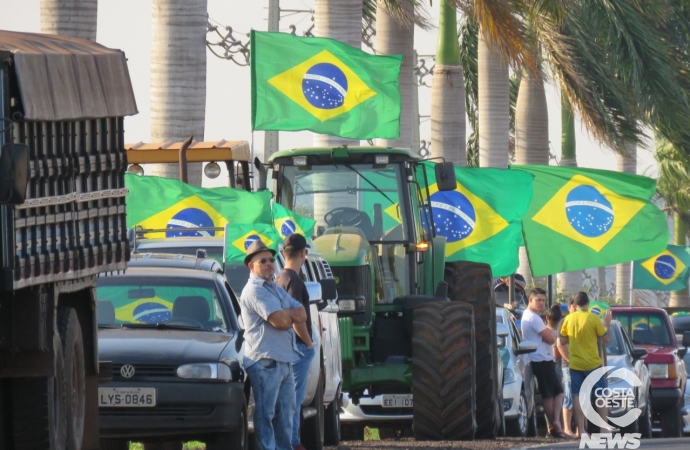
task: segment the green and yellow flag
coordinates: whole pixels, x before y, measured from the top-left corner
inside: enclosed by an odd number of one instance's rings
[[[332,39],[294,36],[289,34],[251,31],[252,126],[253,130],[270,130],[291,131],[306,130],[353,139],[398,138],[401,103],[398,80],[402,59],[400,55],[391,56],[373,55]]]
[[[268,247],[274,250],[278,251],[278,245],[282,240],[277,230],[270,224],[256,223],[254,224],[232,224],[227,226],[225,240],[225,260],[230,261],[243,262],[248,247],[255,241],[260,240]]]
[[[293,233],[298,233],[304,236],[308,240],[312,237],[316,223],[316,221],[312,219],[298,215],[294,212],[289,210],[278,203],[273,203],[272,211],[273,213],[273,223],[281,238],[283,240]]]
[[[633,288],[638,289],[646,289],[662,291],[673,291],[687,288],[690,269],[690,247],[684,246],[668,245],[666,249],[660,253],[650,258],[635,261],[633,267]]]
[[[513,274],[519,265],[518,250],[522,243],[522,231],[521,220],[529,205],[532,195],[532,176],[526,173],[504,169],[455,167],[457,186],[454,191],[438,191],[433,163],[425,162],[419,166],[425,168],[428,179],[435,235],[446,237],[446,261],[471,261],[491,264],[493,276],[507,276]]]
[[[272,220],[270,201],[272,194],[268,191],[261,191],[253,193],[238,189],[224,187],[214,188],[204,188],[192,186],[175,179],[125,174],[125,184],[129,191],[126,199],[128,227],[139,226],[146,229],[167,229],[171,231],[147,234],[148,238],[176,237],[181,236],[221,236],[223,231],[207,231],[187,230],[195,227],[212,228],[222,228],[227,223],[247,223],[260,222],[270,224]]]
[[[650,178],[629,174],[603,170],[537,165],[531,166],[511,166],[511,169],[534,174],[534,193],[532,201],[523,221],[524,237],[533,277],[556,273],[610,265],[649,257],[662,251],[667,245],[669,235],[665,215],[650,200],[655,191],[656,181]]]

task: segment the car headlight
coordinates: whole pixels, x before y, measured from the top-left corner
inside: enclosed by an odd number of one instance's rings
[[[503,381],[504,385],[512,383],[516,381],[514,371],[510,369],[504,369],[504,374],[503,372],[504,377]]]
[[[664,379],[668,378],[668,364],[657,364],[653,363],[648,365],[649,372],[651,378],[656,379]]]
[[[607,377],[607,381],[608,385],[620,383],[620,382],[625,381],[621,378],[615,377]]]
[[[229,381],[232,380],[232,377],[230,369],[227,365],[220,363],[198,363],[196,364],[190,364],[179,366],[177,370],[177,376],[186,379],[213,379]]]

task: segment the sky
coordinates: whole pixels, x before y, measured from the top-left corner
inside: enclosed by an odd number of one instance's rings
[[[97,41],[105,46],[123,50],[127,58],[139,114],[125,119],[125,139],[127,143],[150,142],[150,61],[152,34],[152,0],[99,0]],[[207,90],[205,140],[246,140],[253,143],[255,155],[263,155],[263,131],[252,132],[250,122],[250,72],[248,67],[241,67],[230,61],[218,58],[208,51]],[[235,37],[246,41],[250,29],[267,30],[267,0],[208,0],[208,13],[212,22],[223,26],[230,25],[235,31]],[[0,29],[13,31],[40,32],[40,0],[0,0]],[[582,167],[616,170],[616,158],[614,152],[590,138],[581,123],[576,121],[578,164]],[[549,118],[550,152],[560,156],[560,93],[550,85],[546,89]],[[422,31],[418,27],[415,31],[415,46],[419,55],[429,55],[435,53],[437,30]],[[280,149],[312,146],[312,132],[280,132]],[[281,16],[280,31],[289,31],[290,24],[295,24],[299,36],[311,25],[311,13],[285,13]],[[638,173],[656,176],[656,165],[652,152],[646,148],[638,148]],[[281,0],[281,9],[313,10],[313,0]],[[430,88],[419,87],[420,115],[430,115]],[[428,120],[421,124],[420,139],[430,140],[430,126]],[[432,8],[427,7],[433,23],[438,23],[438,1]],[[204,186],[221,185],[222,176],[215,180],[204,180]]]

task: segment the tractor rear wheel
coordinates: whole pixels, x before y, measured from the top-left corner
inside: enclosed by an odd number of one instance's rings
[[[476,345],[476,377],[483,382],[477,384],[476,399],[476,418],[477,426],[476,437],[483,439],[492,439],[496,437],[501,424],[502,405],[499,396],[499,390],[503,387],[498,385],[498,359],[496,333],[496,309],[495,298],[492,283],[492,275],[490,266],[486,264],[467,262],[448,262],[445,267],[445,280],[449,286],[449,297],[451,301],[462,301],[472,305],[474,312],[475,339]]]
[[[473,310],[470,305],[458,302],[435,301],[420,305],[414,311],[412,349],[412,385],[414,397],[413,410],[413,426],[415,438],[419,440],[465,440],[474,438],[476,425],[475,418],[475,352]]]

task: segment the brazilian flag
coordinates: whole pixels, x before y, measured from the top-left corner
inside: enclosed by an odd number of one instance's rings
[[[493,276],[507,276],[513,274],[519,265],[518,250],[523,243],[521,220],[529,205],[532,197],[532,177],[528,173],[494,168],[473,168],[455,167],[457,186],[454,191],[438,191],[433,163],[425,162],[418,167],[426,170],[428,180],[435,235],[446,237],[446,261],[471,261],[491,264]]]
[[[534,174],[534,196],[523,221],[524,237],[533,277],[622,263],[649,257],[662,251],[668,243],[669,235],[666,219],[661,210],[650,201],[656,186],[655,180],[642,176],[603,170],[536,165],[532,166],[511,166],[511,169]]]
[[[270,224],[257,223],[253,224],[232,224],[227,226],[225,240],[225,261],[230,261],[243,262],[246,255],[248,247],[255,241],[260,240],[268,247],[274,250],[278,251],[278,245],[282,240],[277,230]]]
[[[297,233],[303,235],[308,240],[312,237],[316,223],[313,219],[301,216],[279,204],[280,203],[273,203],[272,211],[273,213],[273,223],[281,238],[283,240],[293,233]]]
[[[683,289],[687,287],[690,268],[690,247],[684,246],[668,245],[666,249],[660,253],[649,258],[635,261],[633,267],[633,287],[636,289],[645,289],[663,291],[673,291]]]
[[[192,186],[178,180],[151,176],[141,176],[126,173],[125,184],[129,191],[126,199],[127,227],[140,226],[145,229],[166,229],[170,231],[147,234],[147,238],[154,238],[188,236],[222,236],[222,231],[210,231],[192,230],[197,227],[208,228],[222,228],[227,223],[251,223],[255,222],[272,223],[271,206],[271,194],[268,190],[253,193],[243,190],[225,187],[213,188],[204,188]]]
[[[268,130],[291,131],[306,130],[353,139],[398,138],[401,103],[398,80],[402,59],[400,55],[390,56],[372,55],[332,39],[294,36],[289,34],[251,31],[252,126],[253,130]]]

